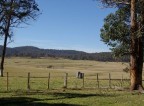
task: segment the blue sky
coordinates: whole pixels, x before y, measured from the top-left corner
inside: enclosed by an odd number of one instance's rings
[[[40,48],[49,49],[53,49],[72,50],[76,50],[88,52],[100,52],[109,51],[109,50],[108,46],[103,43],[100,39],[100,29],[103,25],[103,19],[110,13],[115,11],[115,9],[101,8],[100,3],[97,2],[92,0],[36,0],[42,13],[43,14],[38,17],[37,21],[30,21],[28,26],[23,24],[23,28],[14,29],[14,35],[13,40],[15,41],[9,44],[8,43],[8,47],[27,46],[35,46]],[[0,42],[2,45],[2,39]]]

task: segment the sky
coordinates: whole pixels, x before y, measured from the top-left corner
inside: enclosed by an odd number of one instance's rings
[[[89,53],[110,51],[108,46],[101,41],[100,36],[100,30],[102,27],[104,22],[103,21],[106,16],[110,13],[115,11],[115,9],[109,8],[102,8],[102,5],[96,1],[92,0],[36,0],[38,4],[42,14],[34,21],[29,21],[29,25],[22,25],[23,28],[19,28],[15,29],[14,30],[13,42],[8,44],[8,47],[29,46],[34,46],[39,48],[48,49],[69,50],[73,50],[84,51]],[[2,44],[2,40],[1,39],[0,44]]]

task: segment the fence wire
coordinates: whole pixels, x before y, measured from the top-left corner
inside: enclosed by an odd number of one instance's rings
[[[108,73],[96,73],[92,75],[86,74],[84,73],[79,77],[76,72],[76,74],[62,73],[54,73],[50,72],[52,73],[42,73],[44,74],[38,73],[29,73],[29,76],[28,73],[4,73],[4,77],[0,77],[0,91],[7,91],[26,90],[43,90],[58,89],[62,89],[66,88],[75,89],[90,88],[99,89],[110,88],[114,89],[121,88],[129,87],[130,83],[129,77],[126,75],[121,75],[121,77],[115,77],[115,75]]]

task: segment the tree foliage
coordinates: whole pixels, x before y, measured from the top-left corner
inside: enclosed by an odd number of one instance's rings
[[[104,24],[102,29],[101,30],[101,40],[107,44],[108,45],[112,47],[111,49],[115,55],[116,56],[121,56],[127,54],[129,54],[130,50],[129,51],[130,41],[130,17],[129,6],[125,7],[119,9],[114,13],[109,14],[104,20]]]
[[[1,30],[2,28],[4,33],[6,29],[6,25],[8,24],[8,21],[10,21],[10,26],[8,27],[12,28],[17,27],[21,24],[23,23],[27,23],[30,19],[34,19],[35,20],[38,15],[38,13],[39,9],[37,4],[36,4],[35,0],[1,0],[0,3],[1,11],[0,9],[1,13],[0,15],[1,19],[0,17],[1,21],[0,22]]]

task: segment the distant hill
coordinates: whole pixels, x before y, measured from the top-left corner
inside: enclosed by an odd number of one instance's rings
[[[128,57],[126,58],[117,59],[117,60],[114,58],[113,57],[112,53],[110,52],[93,53],[87,53],[82,51],[68,50],[63,50],[47,49],[41,49],[36,47],[30,46],[23,46],[21,47],[16,47],[12,48],[8,47],[6,52],[6,56],[9,57],[29,57],[33,58],[48,57],[58,57],[76,60],[89,60],[104,61],[127,61],[129,60]],[[2,53],[2,46],[0,46],[0,56]]]

